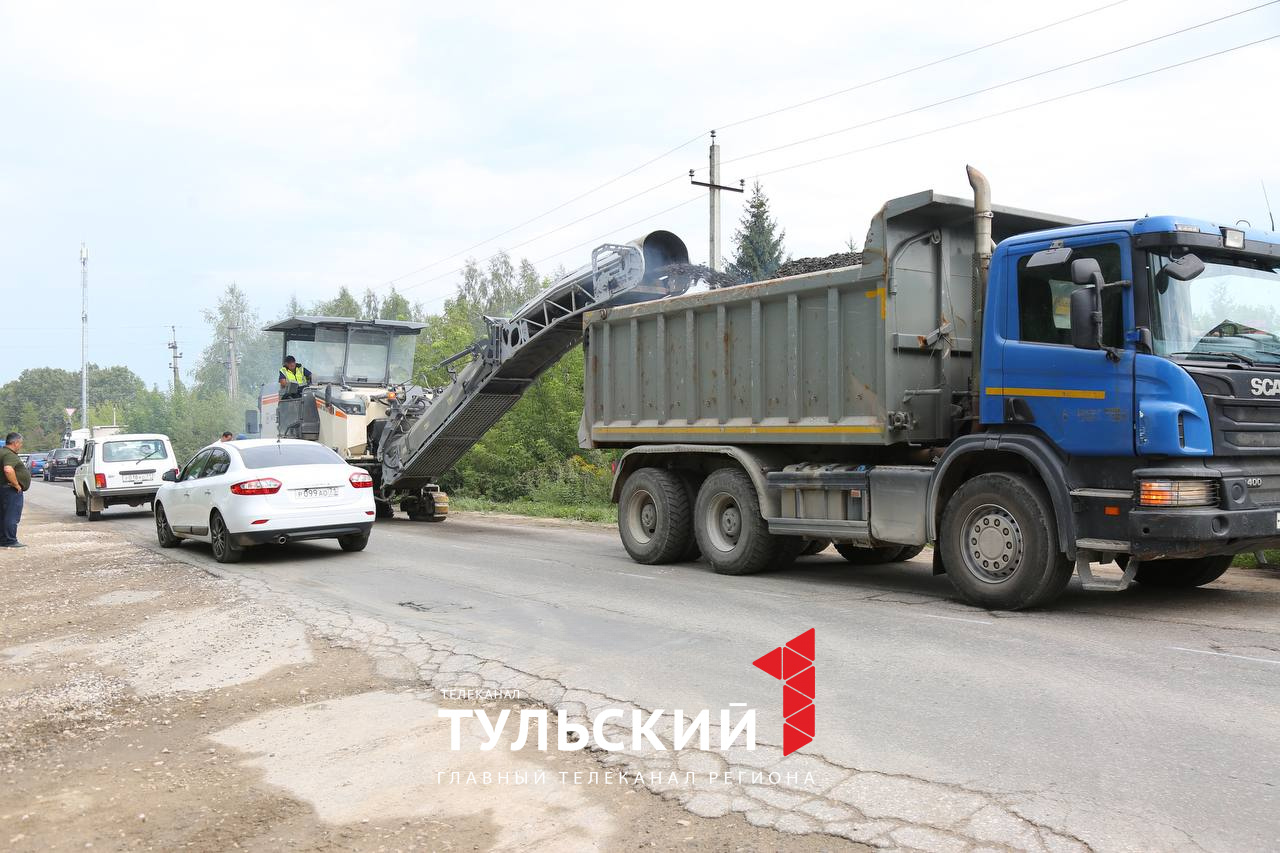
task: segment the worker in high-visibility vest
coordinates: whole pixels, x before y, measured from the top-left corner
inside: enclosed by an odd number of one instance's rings
[[[287,391],[291,382],[300,387],[310,384],[312,375],[310,371],[296,361],[295,357],[291,355],[286,355],[279,373],[279,385],[282,392]]]

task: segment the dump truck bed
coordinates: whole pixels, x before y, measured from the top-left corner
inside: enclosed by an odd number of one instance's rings
[[[902,442],[941,443],[953,437],[952,395],[966,392],[972,346],[969,338],[972,296],[973,203],[926,192],[890,201],[873,219],[859,265],[588,313],[585,405],[581,444],[590,447],[667,443],[886,445]],[[995,239],[1077,221],[1007,208],[995,208]]]

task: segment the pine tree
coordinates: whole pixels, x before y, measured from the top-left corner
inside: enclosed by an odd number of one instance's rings
[[[734,256],[727,268],[728,273],[744,282],[760,281],[771,277],[784,260],[784,231],[778,229],[777,223],[769,214],[769,201],[760,183],[756,181],[734,238]]]

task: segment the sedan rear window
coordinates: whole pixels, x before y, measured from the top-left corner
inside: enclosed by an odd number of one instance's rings
[[[105,462],[132,462],[167,458],[168,452],[163,442],[159,440],[127,440],[125,441],[110,441],[103,444],[102,459]]]
[[[246,467],[255,469],[271,467],[322,464],[345,464],[341,457],[330,449],[318,444],[299,445],[289,444],[276,444],[242,448],[239,451]]]

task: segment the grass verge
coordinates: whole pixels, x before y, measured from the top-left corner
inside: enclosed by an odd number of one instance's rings
[[[450,508],[463,511],[490,512],[539,517],[617,523],[617,507],[611,504],[588,503],[580,504],[569,504],[545,501],[525,500],[506,502],[497,502],[479,498],[450,495]]]

